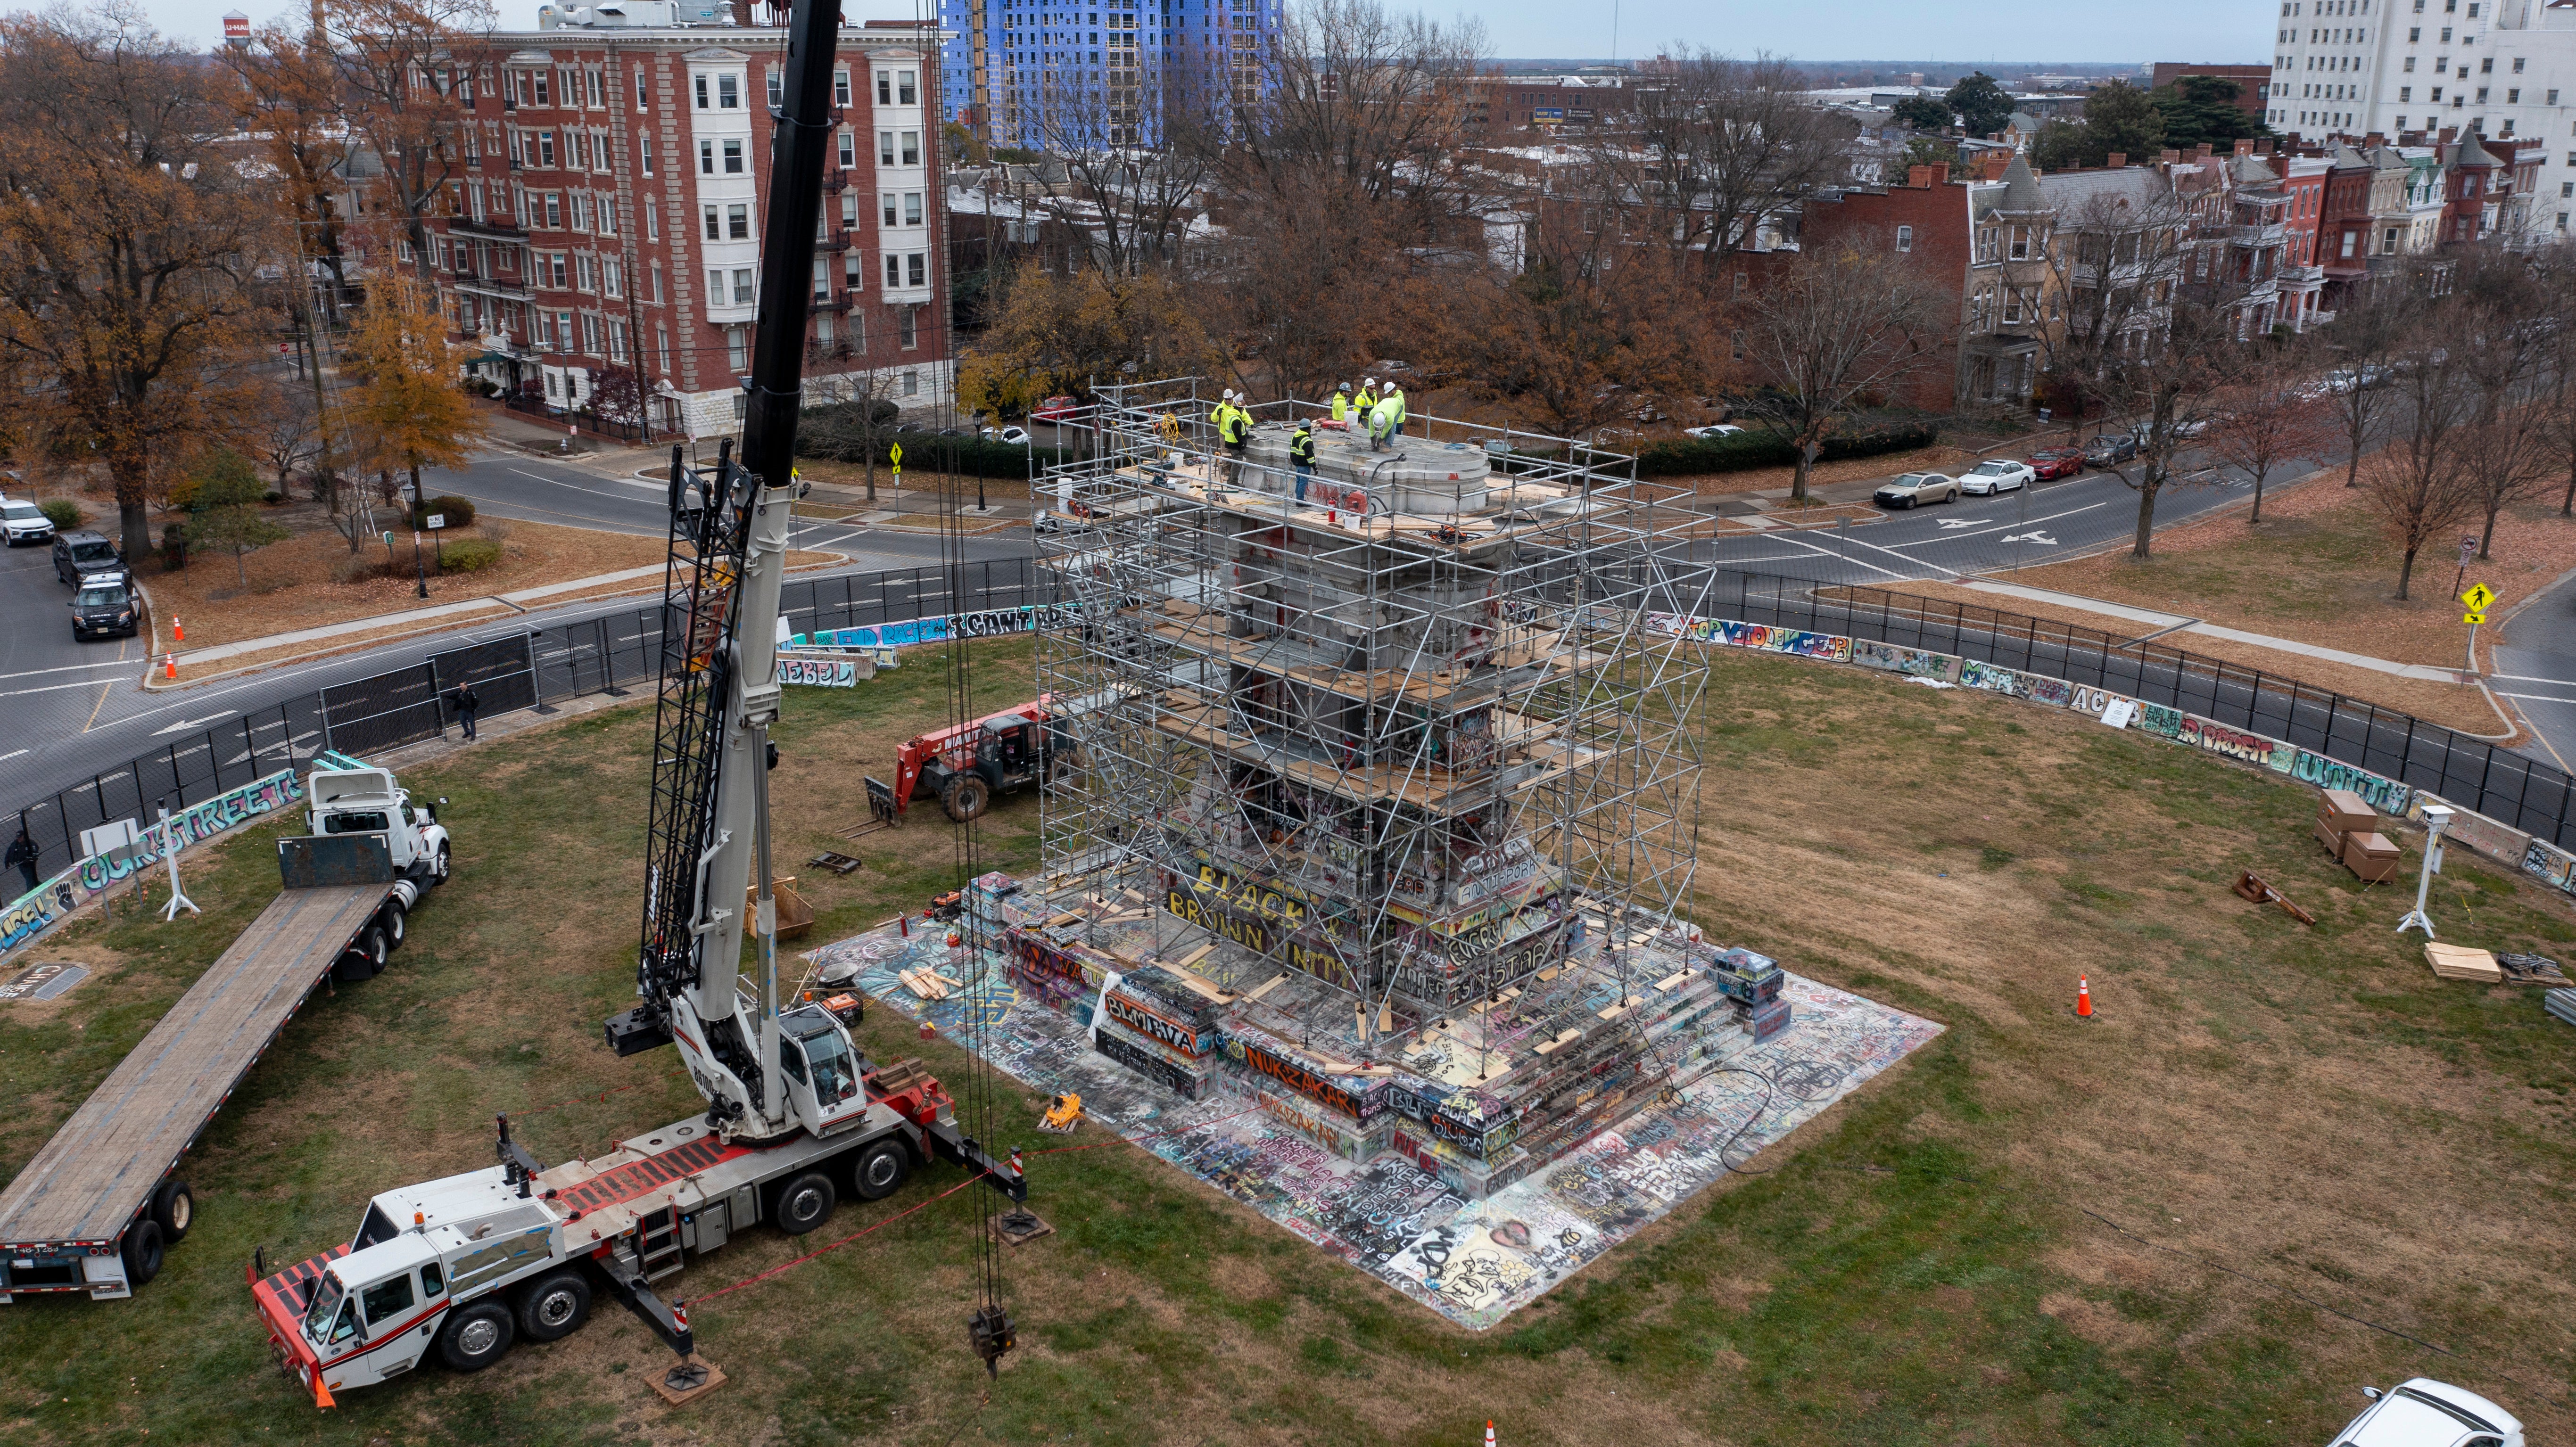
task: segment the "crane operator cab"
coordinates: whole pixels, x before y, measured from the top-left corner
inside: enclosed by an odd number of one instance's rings
[[[866,1115],[868,1103],[861,1081],[862,1062],[840,1021],[820,1005],[804,1005],[780,1015],[780,1067],[789,1080],[789,1097],[795,1118],[817,1137],[856,1122]]]

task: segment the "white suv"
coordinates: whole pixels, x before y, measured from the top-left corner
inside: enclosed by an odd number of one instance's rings
[[[2036,479],[2035,470],[2026,463],[2005,459],[1989,459],[1979,463],[1976,467],[1959,478],[1961,491],[1969,495],[1990,495],[2024,488]]]
[[[44,543],[54,535],[54,526],[35,504],[17,499],[0,499],[0,527],[5,527],[6,545],[12,548],[25,543]]]
[[[2526,1447],[2522,1424],[2496,1404],[2469,1391],[2431,1379],[2416,1377],[2387,1392],[2365,1386],[2363,1393],[2374,1401],[2333,1439],[2334,1447]]]

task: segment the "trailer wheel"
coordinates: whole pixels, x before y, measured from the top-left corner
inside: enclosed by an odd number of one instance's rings
[[[857,1154],[850,1168],[853,1195],[864,1200],[878,1200],[890,1196],[902,1187],[908,1177],[911,1162],[909,1153],[899,1141],[888,1139],[874,1143]]]
[[[162,1267],[166,1247],[160,1222],[147,1216],[129,1228],[120,1246],[129,1288],[138,1289],[152,1280]]]
[[[173,1245],[184,1240],[193,1222],[194,1207],[192,1190],[184,1180],[174,1178],[164,1181],[154,1195],[150,1215],[160,1226],[166,1243]]]
[[[980,775],[961,774],[954,777],[942,791],[941,800],[943,808],[950,818],[958,822],[969,822],[985,813],[990,803],[990,787]]]
[[[815,1230],[828,1219],[836,1203],[836,1193],[828,1176],[821,1171],[809,1171],[792,1178],[778,1191],[772,1216],[781,1231],[790,1235],[803,1235]]]
[[[401,946],[407,934],[407,912],[400,899],[388,901],[380,915],[379,922],[386,935],[389,948]]]
[[[505,1305],[487,1298],[453,1311],[439,1339],[440,1355],[448,1366],[459,1373],[472,1373],[494,1364],[506,1351],[515,1337],[512,1315]]]
[[[518,1304],[517,1319],[520,1334],[535,1342],[551,1342],[570,1334],[585,1322],[593,1294],[587,1281],[576,1269],[546,1275],[524,1291]]]
[[[388,953],[385,932],[381,926],[371,924],[334,966],[334,977],[342,983],[354,983],[372,978],[384,968]]]

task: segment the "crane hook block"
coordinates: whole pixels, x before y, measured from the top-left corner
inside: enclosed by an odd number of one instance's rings
[[[1014,1326],[1008,1313],[996,1303],[979,1309],[969,1320],[970,1338],[975,1352],[986,1364],[989,1376],[998,1377],[998,1360],[1015,1346]]]

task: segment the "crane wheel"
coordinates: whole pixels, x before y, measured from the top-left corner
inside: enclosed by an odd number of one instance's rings
[[[836,1192],[828,1176],[820,1171],[808,1171],[789,1180],[777,1192],[772,1218],[783,1233],[802,1236],[820,1227],[830,1216],[836,1203]]]
[[[516,1318],[519,1334],[534,1342],[551,1342],[570,1334],[585,1321],[593,1296],[588,1282],[578,1270],[564,1270],[540,1278],[519,1296]]]
[[[951,779],[941,794],[942,807],[950,818],[958,822],[969,822],[983,815],[989,807],[991,795],[989,786],[980,775],[964,774]]]
[[[512,1343],[516,1332],[512,1314],[505,1305],[488,1297],[452,1311],[438,1339],[441,1359],[455,1372],[470,1373],[484,1369],[500,1359]]]
[[[911,1162],[909,1153],[899,1141],[887,1139],[875,1143],[858,1153],[849,1168],[854,1196],[864,1200],[878,1200],[892,1195],[902,1187],[908,1177]]]

